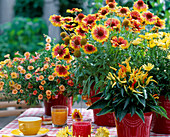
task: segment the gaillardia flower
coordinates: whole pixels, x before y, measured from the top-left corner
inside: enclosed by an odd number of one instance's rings
[[[68,66],[58,65],[54,68],[54,70],[58,77],[65,77],[69,75],[68,69],[70,68]]]
[[[77,22],[79,23],[77,24],[81,24],[83,19],[85,16],[83,13],[79,13],[75,18],[74,21]]]
[[[143,1],[144,0],[138,0],[138,1],[134,3],[133,8],[135,10],[139,11],[140,12],[147,11],[148,7]]]
[[[130,17],[132,20],[136,20],[141,21],[141,16],[139,12],[134,10],[130,12]]]
[[[157,17],[150,12],[149,11],[147,12],[142,13],[142,18],[145,20],[146,24],[153,24],[157,21]]]
[[[60,15],[56,15],[54,14],[50,16],[49,20],[53,25],[57,27],[58,26],[59,28],[62,24],[63,23],[62,18]]]
[[[83,30],[81,26],[77,26],[75,30],[75,31],[77,35],[81,35],[83,39],[84,38],[86,37],[85,33],[86,35],[87,31]]]
[[[101,10],[98,11],[100,17],[102,18],[106,16],[109,12],[109,8],[107,7],[103,7],[99,9]]]
[[[89,27],[91,30],[92,28],[96,23],[96,19],[97,19],[95,15],[93,15],[89,14],[89,15],[83,18],[84,25]]]
[[[66,45],[62,44],[61,45],[57,44],[52,50],[53,51],[52,54],[53,57],[57,57],[59,59],[63,59],[65,55],[69,53],[69,49],[64,47],[66,47]]]
[[[87,44],[83,46],[83,49],[86,54],[91,54],[97,51],[97,48],[91,44]]]
[[[111,41],[112,45],[112,46],[116,48],[117,47],[122,47],[120,48],[125,49],[129,47],[128,41],[126,39],[125,41],[123,37],[121,37],[117,38],[116,36],[112,37]]]
[[[82,120],[83,117],[79,110],[75,109],[73,113],[72,114],[72,119],[75,119],[77,121]]]
[[[62,27],[63,29],[71,31],[74,29],[75,25],[76,24],[63,24]]]
[[[115,3],[115,0],[106,0],[106,4],[107,4],[111,2]]]
[[[117,29],[120,25],[120,21],[118,19],[110,18],[106,21],[104,22],[106,23],[104,23],[106,27],[110,27],[111,29],[115,29],[116,28]]]
[[[76,35],[72,37],[70,41],[70,47],[74,49],[75,50],[79,50],[82,45],[81,46],[81,41],[82,37],[77,35]]]
[[[122,17],[126,17],[129,16],[130,12],[129,8],[127,7],[124,7],[120,8],[117,10],[118,16]]]
[[[109,31],[106,27],[102,25],[97,25],[99,26],[95,26],[92,30],[91,32],[93,39],[99,42],[103,42],[107,40],[109,36]]]

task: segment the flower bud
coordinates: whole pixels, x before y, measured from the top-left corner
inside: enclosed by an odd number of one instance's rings
[[[87,43],[87,39],[83,38],[82,38],[80,42],[82,44],[80,45],[85,45]]]
[[[79,50],[75,50],[74,53],[75,58],[76,57],[80,57],[81,56],[81,52]]]
[[[60,35],[62,38],[65,38],[67,34],[65,33],[67,32],[61,32]]]
[[[66,45],[68,45],[70,40],[70,37],[68,36],[64,38],[64,41]]]

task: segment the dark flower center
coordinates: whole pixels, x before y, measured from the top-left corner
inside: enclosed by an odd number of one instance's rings
[[[152,14],[153,13],[147,13],[146,16],[149,20],[150,19],[153,17]]]
[[[124,25],[125,27],[129,26],[129,22],[130,21],[127,20],[123,21],[122,25],[123,23],[123,27]]]
[[[123,8],[119,11],[124,14],[128,11],[124,8]]]
[[[63,51],[64,50],[60,49],[56,52],[58,52],[58,54],[63,54]]]
[[[63,72],[67,71],[66,70],[64,66],[60,66],[59,68],[59,72],[63,73]]]
[[[84,30],[80,28],[80,33],[85,33],[85,31]]]
[[[64,59],[69,59],[70,57],[69,53],[68,55],[66,55],[65,54]]]
[[[104,35],[104,31],[100,30],[99,29],[98,34],[99,36],[103,36]]]
[[[77,39],[74,41],[75,45],[80,45],[80,41]]]
[[[115,8],[115,5],[112,3],[110,3],[108,4],[109,8]]]
[[[106,10],[102,10],[101,14],[104,15],[108,12]]]
[[[145,3],[141,0],[137,2],[137,5],[140,7],[142,7],[144,4]]]
[[[94,48],[90,45],[86,48],[90,51],[94,50],[92,49]]]
[[[79,20],[82,20],[84,18],[84,14],[81,13],[79,14],[78,15]]]
[[[90,19],[86,22],[89,24],[93,23],[93,19]]]
[[[115,0],[110,0],[107,2],[115,2]]]
[[[57,22],[60,22],[60,17],[56,16],[58,17],[56,17],[53,19]]]

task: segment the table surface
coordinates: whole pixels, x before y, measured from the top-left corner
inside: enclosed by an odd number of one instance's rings
[[[12,135],[11,132],[12,130],[17,129],[18,129],[18,118],[32,116],[42,116],[44,113],[44,109],[42,108],[32,108],[28,109],[18,117],[2,129],[0,131],[0,136],[5,135],[5,134],[8,135]],[[56,137],[56,135],[57,131],[58,131],[62,128],[55,128],[51,126],[53,125],[42,125],[43,128],[48,128],[50,130],[47,135],[46,137]],[[93,118],[93,112],[92,110],[80,109],[79,109],[81,112],[83,116],[83,119],[92,119],[92,123],[94,119]],[[117,137],[116,127],[107,127],[110,133],[110,137]],[[152,132],[150,133],[150,137],[156,137],[154,136],[161,137],[170,137],[170,134],[156,134]],[[92,137],[94,137],[94,133],[96,133],[96,129],[100,127],[94,124],[92,124],[93,130]],[[68,119],[67,124],[70,126],[72,124],[72,120],[71,116],[68,116]],[[73,110],[74,112],[74,109]]]

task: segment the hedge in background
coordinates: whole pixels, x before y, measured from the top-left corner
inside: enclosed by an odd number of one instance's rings
[[[0,60],[2,60],[4,59],[4,55],[9,54],[11,54],[13,58],[13,56],[16,51],[18,51],[21,53],[23,53],[27,51],[32,52],[34,52],[41,48],[38,44],[44,40],[43,38],[43,34],[47,34],[48,33],[48,29],[46,24],[44,20],[40,18],[32,18],[34,19],[28,18],[17,17],[13,19],[12,22],[4,24],[0,26],[0,46],[1,44],[0,53]]]
[[[16,0],[15,4],[14,9],[15,16],[26,17],[32,18],[37,17],[42,17],[43,13],[43,10],[44,0]]]

